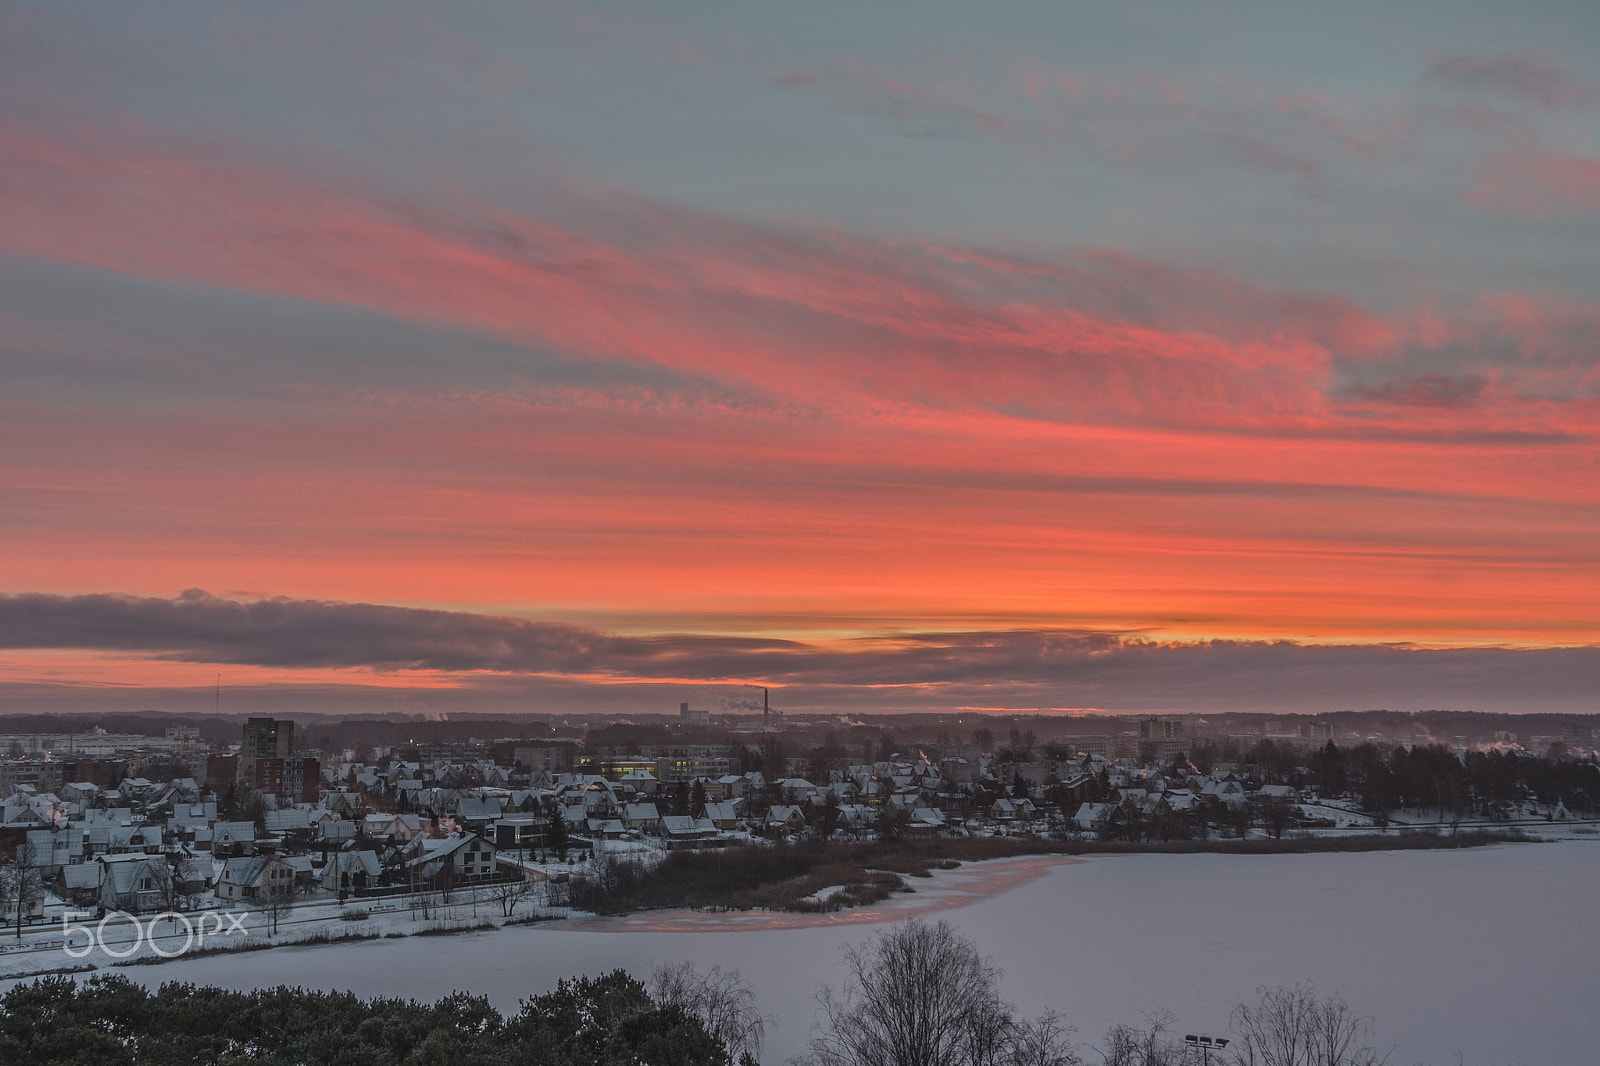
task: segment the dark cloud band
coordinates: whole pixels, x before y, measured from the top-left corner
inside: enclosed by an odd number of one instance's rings
[[[901,689],[900,706],[936,710],[964,703],[1024,701],[1035,706],[1163,707],[1184,708],[1343,706],[1473,706],[1484,710],[1587,709],[1600,685],[1600,648],[1422,648],[1405,645],[1327,645],[1277,641],[1162,642],[1116,634],[1055,630],[913,633],[825,642],[696,634],[612,635],[583,627],[503,617],[368,604],[286,599],[234,600],[192,590],[172,599],[103,594],[74,596],[27,594],[0,596],[0,648],[75,649],[137,654],[160,660],[306,669],[349,668],[477,674],[481,686],[500,689],[520,676],[618,679],[643,683],[690,680],[708,683],[749,680],[825,694],[829,704],[849,703],[849,693]]]

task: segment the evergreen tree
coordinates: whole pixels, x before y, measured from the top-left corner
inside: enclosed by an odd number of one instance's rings
[[[561,861],[565,863],[570,845],[570,832],[559,804],[552,807],[546,834],[546,847],[556,853]]]

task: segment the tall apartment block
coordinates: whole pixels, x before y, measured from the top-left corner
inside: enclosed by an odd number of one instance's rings
[[[261,759],[282,759],[290,757],[293,747],[294,724],[292,720],[280,720],[253,717],[248,720],[243,728],[243,739],[239,770],[241,780],[256,787],[257,771],[257,761]]]
[[[275,795],[290,802],[316,802],[320,792],[320,760],[312,755],[292,756],[294,721],[251,717],[244,726],[242,747],[239,764],[239,778],[246,786]]]

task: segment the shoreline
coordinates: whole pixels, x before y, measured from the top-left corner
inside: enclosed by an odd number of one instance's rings
[[[1232,854],[1257,855],[1420,850],[1446,850],[1539,841],[1519,830],[1473,830],[1454,834],[1398,829],[1381,835],[1300,837],[1281,839],[1226,839],[1152,842],[1049,840],[1030,837],[951,837],[883,842],[811,842],[712,852],[675,852],[653,865],[617,858],[573,881],[572,907],[602,918],[672,910],[779,911],[798,913],[838,913],[877,905],[909,889],[907,878],[923,878],[973,862],[1046,856],[1072,857],[1125,854]]]
[[[1033,847],[1025,853],[953,860],[924,856],[932,864],[924,872],[898,873],[903,886],[872,901],[835,909],[774,907],[655,907],[610,914],[571,910],[564,916],[544,910],[498,922],[491,918],[446,920],[407,932],[355,930],[333,935],[321,930],[303,938],[220,948],[165,959],[143,956],[123,962],[43,968],[23,974],[0,974],[0,987],[56,973],[118,972],[205,958],[289,948],[311,949],[424,936],[502,933],[513,927],[539,927],[564,931],[612,933],[764,930],[775,931],[877,924],[950,911],[1009,893],[1043,876],[1055,867],[1085,864],[1092,858],[1148,854],[1205,854],[1272,855],[1475,849],[1515,843],[1554,843],[1523,835],[1463,834],[1457,837],[1392,833],[1386,841],[1357,837],[1358,847],[1331,846],[1345,838],[1281,841],[1198,841],[1155,843],[1015,840]]]

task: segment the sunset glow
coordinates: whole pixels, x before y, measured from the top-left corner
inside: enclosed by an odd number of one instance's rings
[[[1600,15],[1569,13],[1559,32],[1490,8],[1446,25],[1377,8],[1347,22],[1243,27],[1242,8],[958,11],[920,26],[914,4],[810,18],[551,4],[510,11],[285,7],[146,15],[74,5],[5,8],[0,30],[0,693],[11,710],[56,704],[205,708],[219,673],[254,706],[666,710],[689,696],[765,684],[790,708],[1592,709],[1600,655]]]

